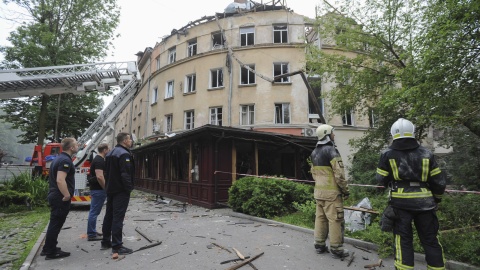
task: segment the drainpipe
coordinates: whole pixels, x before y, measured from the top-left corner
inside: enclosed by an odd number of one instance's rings
[[[218,171],[218,145],[221,140],[225,137],[225,132],[222,132],[222,136],[215,141],[215,157],[214,166],[215,172]],[[215,173],[214,176],[214,206],[218,205],[217,204],[217,196],[218,190],[217,192],[218,186],[218,173]]]
[[[228,126],[232,126],[231,120],[232,118],[232,103],[233,85],[233,67],[232,58],[230,52],[229,50],[228,55],[230,61],[229,78],[229,87],[228,106]]]
[[[149,67],[148,87],[147,90],[146,99],[145,103],[146,103],[146,114],[145,133],[145,137],[148,137],[148,132],[149,114],[149,108],[150,110],[149,101],[150,92],[151,74],[151,58],[152,54],[150,54]],[[142,106],[142,105],[143,104],[139,105]]]

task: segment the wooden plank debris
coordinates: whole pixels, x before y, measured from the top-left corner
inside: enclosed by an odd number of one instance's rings
[[[135,228],[135,231],[145,238],[148,242],[152,243],[153,241],[147,237],[144,233],[139,230],[138,228],[139,227]]]
[[[132,251],[135,252],[151,248],[159,245],[162,244],[162,241],[161,241],[148,245],[141,247],[139,249]]]
[[[173,254],[157,259],[150,262],[153,263],[161,260],[175,255],[181,253],[179,252]]]
[[[235,265],[226,269],[227,270],[234,270],[239,268],[245,265],[250,263],[264,254],[264,252],[261,253],[247,260],[245,260],[237,265]]]
[[[232,253],[230,250],[218,244],[214,243],[211,243],[214,245],[222,249],[228,251],[226,252]]]

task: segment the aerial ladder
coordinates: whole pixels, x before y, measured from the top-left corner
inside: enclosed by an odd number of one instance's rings
[[[135,62],[108,62],[106,63],[99,63],[32,68],[7,70],[0,70],[0,99],[18,98],[42,95],[49,95],[69,93],[78,94],[85,94],[90,91],[105,91],[113,87],[120,87],[121,91],[116,95],[112,101],[100,114],[97,118],[77,140],[81,147],[75,158],[74,163],[76,168],[75,183],[75,192],[71,202],[90,202],[90,197],[86,192],[87,174],[89,169],[85,162],[105,137],[112,133],[115,120],[135,95],[141,79]],[[50,159],[46,158],[45,151],[59,148],[51,142],[52,146],[48,144],[44,148],[39,145],[35,146],[34,153],[31,160],[31,165],[36,162],[34,171],[40,171],[43,175],[48,174],[49,163]],[[53,151],[56,155],[62,150]]]

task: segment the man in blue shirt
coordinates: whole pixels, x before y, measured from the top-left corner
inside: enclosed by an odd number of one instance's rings
[[[45,244],[42,251],[42,255],[45,255],[46,260],[56,259],[70,256],[69,252],[62,251],[57,245],[60,231],[65,222],[70,209],[71,201],[71,196],[73,195],[75,187],[75,167],[72,161],[72,155],[78,152],[79,147],[75,138],[66,138],[61,141],[62,151],[54,160],[51,165],[49,172],[49,184],[48,201],[51,209],[50,216],[50,220],[47,231],[45,240]]]

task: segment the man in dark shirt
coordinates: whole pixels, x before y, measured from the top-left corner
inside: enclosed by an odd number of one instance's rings
[[[56,259],[70,256],[70,253],[63,251],[57,246],[59,233],[66,220],[71,204],[71,196],[73,195],[75,186],[75,168],[72,159],[72,155],[78,152],[78,144],[75,138],[66,138],[61,141],[62,151],[54,160],[51,165],[49,172],[49,184],[48,201],[51,209],[50,216],[50,220],[47,231],[44,246],[41,255],[45,255],[47,260]]]
[[[106,181],[107,203],[105,216],[102,229],[103,237],[101,249],[105,249],[112,248],[112,253],[117,253],[120,255],[131,254],[133,250],[123,246],[122,240],[123,222],[130,198],[130,194],[134,187],[134,181],[135,169],[133,157],[129,149],[132,145],[133,141],[128,133],[119,133],[117,136],[117,144],[113,150],[107,154],[105,162],[105,175]]]
[[[105,157],[109,150],[108,144],[102,143],[97,147],[98,153],[93,160],[90,169],[89,178],[91,202],[89,216],[88,215],[87,231],[88,241],[98,241],[102,240],[102,234],[97,232],[96,228],[97,218],[100,213],[106,198],[105,185],[104,171],[105,163]]]

